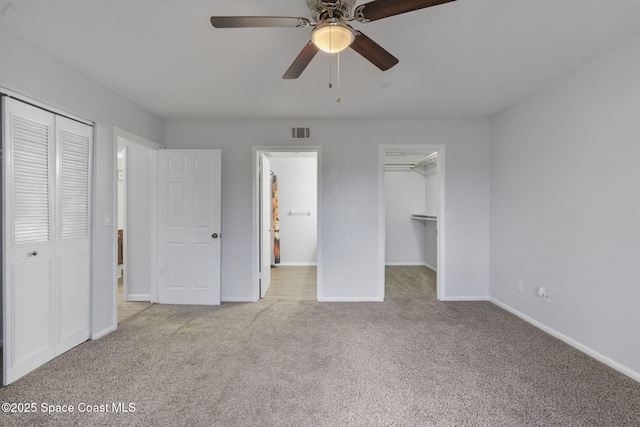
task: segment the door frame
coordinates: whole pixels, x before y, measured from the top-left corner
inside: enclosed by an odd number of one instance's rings
[[[438,219],[436,224],[437,236],[437,300],[446,300],[445,242],[446,242],[445,226],[446,222],[445,211],[445,180],[446,148],[444,144],[405,145],[394,145],[386,144],[384,145],[379,145],[379,165],[378,169],[379,173],[378,185],[379,203],[379,222],[378,226],[379,232],[379,279],[381,295],[384,295],[385,285],[386,250],[385,234],[386,224],[386,213],[384,175],[385,169],[384,165],[386,152],[408,151],[427,152],[438,152],[437,168],[438,190],[438,206],[437,215]]]
[[[113,181],[115,190],[113,196],[113,206],[115,206],[115,213],[113,221],[114,234],[113,241],[113,257],[114,261],[113,272],[113,322],[114,330],[117,329],[118,321],[118,285],[117,234],[118,196],[117,192],[118,180],[117,156],[119,143],[122,143],[125,147],[129,144],[137,144],[152,149],[156,151],[164,147],[156,142],[114,126],[114,135],[115,143],[113,149]],[[152,209],[150,220],[151,233],[150,252],[150,276],[151,282],[150,286],[151,298],[151,302],[157,302],[157,209]],[[157,206],[157,160],[151,164],[154,169],[152,178],[150,184],[152,190],[151,199],[151,206]],[[123,241],[123,264],[126,265],[128,253],[127,240],[127,233],[126,229],[128,221],[126,209],[124,213],[123,232],[125,237]],[[126,179],[128,174],[127,169],[131,166],[125,157],[123,165],[123,172],[126,186]],[[126,197],[128,189],[124,187],[125,199],[125,209],[127,208]],[[126,291],[127,281],[124,277],[124,290]],[[123,272],[126,276],[127,271]]]
[[[260,166],[259,177],[258,197],[259,201],[259,241],[260,249],[259,256],[260,268],[259,290],[260,298],[264,298],[271,282],[271,271],[265,272],[267,264],[270,268],[274,252],[274,243],[275,231],[273,228],[273,202],[272,197],[273,193],[272,186],[272,178],[273,179],[269,157],[263,152],[259,157]],[[269,236],[268,243],[266,238],[267,232]],[[267,261],[267,254],[269,254]]]
[[[317,263],[317,301],[322,300],[322,214],[322,146],[298,145],[288,145],[286,146],[252,146],[252,241],[252,263],[253,267],[252,300],[255,302],[260,299],[260,230],[260,158],[262,154],[273,152],[315,152],[317,156],[317,218],[316,222],[317,232],[317,253],[316,257]]]

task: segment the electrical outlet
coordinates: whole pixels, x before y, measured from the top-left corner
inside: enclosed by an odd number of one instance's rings
[[[524,285],[523,280],[517,280],[517,288],[520,293],[523,293],[524,291]]]
[[[347,274],[347,278],[350,282],[352,279],[353,274],[352,271],[348,271]]]

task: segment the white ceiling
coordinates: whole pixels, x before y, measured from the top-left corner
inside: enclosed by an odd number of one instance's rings
[[[365,24],[352,24],[401,60],[395,67],[383,73],[350,49],[341,54],[341,103],[337,103],[337,79],[334,71],[334,88],[328,89],[330,64],[327,54],[319,53],[298,80],[282,80],[282,75],[308,40],[310,29],[214,29],[208,21],[211,15],[254,15],[311,17],[305,0],[0,0],[0,26],[20,37],[164,119],[390,119],[488,117],[618,45],[640,34],[640,0],[462,0]]]

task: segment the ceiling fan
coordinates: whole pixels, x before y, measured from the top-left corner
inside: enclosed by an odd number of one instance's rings
[[[211,16],[211,24],[216,28],[286,27],[299,28],[314,27],[309,41],[285,73],[283,79],[297,79],[320,50],[330,53],[336,53],[350,47],[384,72],[400,61],[367,36],[349,25],[351,21],[366,23],[396,15],[450,2],[456,0],[374,0],[355,7],[356,0],[306,0],[314,22],[302,17],[240,16]]]

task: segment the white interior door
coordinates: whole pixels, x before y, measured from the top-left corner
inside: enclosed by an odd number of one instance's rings
[[[56,337],[56,356],[87,340],[90,333],[91,240],[90,242],[91,170],[93,127],[56,115],[56,187],[57,213],[55,269],[56,273],[56,314],[57,318]]]
[[[271,255],[271,250],[273,246],[272,238],[271,211],[271,186],[270,163],[269,159],[263,154],[261,154],[261,160],[260,199],[260,224],[261,248],[260,253],[261,263],[260,296],[263,299],[270,285]]]
[[[6,385],[52,359],[55,354],[54,331],[54,254],[53,219],[51,213],[54,164],[55,115],[8,98],[3,97],[3,196],[3,353],[4,361],[3,380]]]
[[[221,150],[200,149],[198,150],[159,150],[158,155],[158,255],[159,265],[158,288],[158,302],[170,304],[200,304],[213,305],[220,304],[221,216]]]

